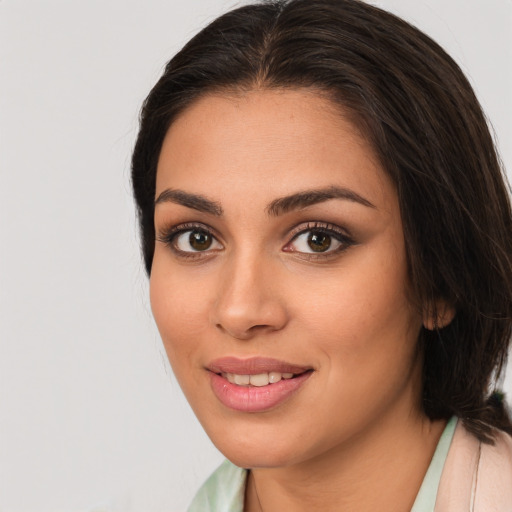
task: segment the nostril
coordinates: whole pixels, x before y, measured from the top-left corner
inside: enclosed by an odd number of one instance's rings
[[[279,331],[282,327],[263,324],[252,325],[252,326],[246,328],[242,325],[233,325],[235,324],[224,325],[220,323],[216,323],[216,327],[221,331],[236,339],[243,340],[248,340],[256,336],[265,334],[269,334],[276,331]]]
[[[281,329],[286,325],[288,318],[287,312],[283,302],[279,300],[279,296],[266,289],[264,293],[256,287],[243,287],[243,294],[238,286],[236,290],[234,285],[221,294],[211,310],[211,319],[216,328],[236,339],[246,340],[258,335],[269,333]]]

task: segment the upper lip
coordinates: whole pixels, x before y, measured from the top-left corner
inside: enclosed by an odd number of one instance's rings
[[[300,374],[312,369],[311,367],[298,365],[266,357],[254,357],[245,359],[229,356],[231,357],[224,357],[213,360],[206,368],[215,373],[227,373],[243,375],[257,375],[257,374],[274,372]]]

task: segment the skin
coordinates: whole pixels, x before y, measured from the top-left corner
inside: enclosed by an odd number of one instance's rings
[[[212,441],[234,464],[251,469],[246,492],[245,510],[410,511],[445,423],[429,421],[421,409],[421,359],[416,342],[422,323],[428,323],[412,305],[402,227],[395,187],[354,125],[329,101],[310,90],[257,90],[244,93],[207,95],[196,101],[172,124],[164,140],[157,171],[155,219],[157,239],[150,283],[152,308],[167,354],[185,395]],[[314,372],[297,393],[271,410],[257,413],[237,412],[221,404],[212,391],[207,366],[214,359],[226,356],[247,357],[265,356],[312,368]],[[333,198],[281,212],[268,212],[274,200],[307,190],[329,189],[344,188],[369,204],[345,198]],[[315,221],[343,233],[341,244],[332,236],[329,250],[314,254],[306,239]],[[193,252],[186,230],[195,223],[213,231],[211,248]],[[170,190],[203,196],[222,209],[222,214],[197,210],[205,206],[182,201],[165,192]],[[183,232],[170,240],[169,229],[182,225]]]

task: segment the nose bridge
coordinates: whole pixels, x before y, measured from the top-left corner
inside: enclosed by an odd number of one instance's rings
[[[269,332],[281,329],[286,323],[286,311],[280,296],[273,284],[276,280],[278,270],[271,258],[262,251],[258,251],[246,249],[235,252],[226,262],[219,286],[219,290],[215,306],[214,321],[217,327],[238,339],[248,339],[261,332]]]

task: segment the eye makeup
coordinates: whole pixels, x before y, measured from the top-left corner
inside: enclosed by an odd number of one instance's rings
[[[168,247],[175,256],[182,259],[198,259],[207,257],[217,252],[221,251],[224,247],[219,241],[212,228],[202,223],[192,222],[187,223],[181,223],[173,226],[165,227],[157,233],[156,240]]]
[[[294,253],[309,260],[314,260],[329,259],[335,257],[355,244],[353,237],[344,229],[334,224],[320,221],[310,221],[297,226],[292,230],[290,235],[293,239],[284,246],[282,250],[286,252]]]
[[[334,258],[352,246],[356,243],[348,231],[334,224],[321,221],[309,221],[300,224],[291,229],[287,236],[289,240],[281,249],[284,253],[290,253],[309,261],[320,261]],[[157,235],[157,241],[168,247],[175,256],[181,259],[193,259],[208,258],[222,251],[224,247],[214,229],[207,225],[199,222],[187,222],[163,228]]]

